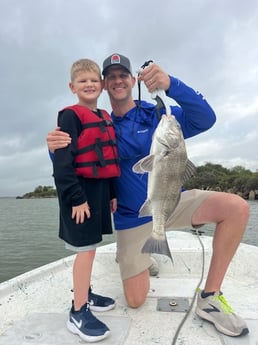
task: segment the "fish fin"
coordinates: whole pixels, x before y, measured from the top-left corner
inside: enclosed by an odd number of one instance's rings
[[[133,165],[132,170],[136,173],[142,174],[146,172],[150,172],[151,171],[153,167],[154,155],[152,154],[153,155],[149,155],[143,158]]]
[[[147,199],[141,207],[139,211],[139,217],[152,216],[151,201],[150,199]]]
[[[174,263],[169,247],[168,243],[166,238],[162,240],[158,240],[156,239],[152,236],[150,236],[145,243],[142,249],[142,253],[155,253],[168,256],[171,260],[173,264]]]
[[[196,173],[196,168],[194,164],[188,159],[187,159],[185,172],[183,178],[183,182],[185,182],[193,177]]]

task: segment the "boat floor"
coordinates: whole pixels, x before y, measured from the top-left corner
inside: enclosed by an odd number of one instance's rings
[[[196,235],[178,231],[174,231],[167,234],[174,261],[174,266],[169,258],[159,255],[154,255],[159,264],[160,271],[158,276],[150,278],[150,289],[147,300],[143,306],[137,309],[129,308],[125,301],[118,266],[115,260],[116,245],[112,244],[98,248],[93,268],[92,281],[94,292],[113,297],[116,301],[116,309],[103,313],[94,313],[97,317],[107,324],[111,330],[111,335],[100,343],[104,345],[126,345],[153,344],[168,345],[172,344],[175,334],[191,303],[196,287],[200,281],[203,258],[201,245]],[[84,342],[76,335],[71,334],[66,328],[66,322],[71,304],[72,294],[72,266],[74,256],[70,256],[39,268],[0,284],[0,345],[58,345],[83,344]],[[250,331],[248,335],[236,338],[225,336],[217,332],[213,325],[201,319],[195,315],[195,302],[180,332],[176,344],[185,345],[258,345],[258,271],[256,267],[258,259],[258,248],[251,245],[241,244],[231,264],[223,285],[223,293],[233,307],[246,321]],[[205,259],[204,280],[206,276],[211,254],[212,238],[205,236],[200,236],[205,248],[204,255]],[[176,302],[177,306],[172,307],[169,302]]]

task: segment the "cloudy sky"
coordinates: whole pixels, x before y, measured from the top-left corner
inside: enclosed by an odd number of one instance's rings
[[[113,0],[37,0],[0,0],[0,80],[0,196],[17,196],[33,190],[39,185],[53,185],[52,171],[46,144],[46,136],[49,131],[55,128],[57,111],[66,105],[73,104],[76,100],[68,88],[70,66],[76,60],[83,57],[94,59],[100,64],[110,54],[116,52],[129,56],[135,70],[148,59],[152,59],[170,74],[175,76],[194,88],[202,92],[217,114],[217,121],[214,127],[207,132],[187,141],[188,156],[197,166],[209,162],[222,165],[229,168],[238,165],[254,171],[258,169],[258,48],[257,40],[258,26],[258,2],[254,0],[245,1],[235,0],[140,0],[123,1]],[[107,95],[103,93],[98,106],[111,110]],[[148,99],[149,95],[144,91],[144,97]]]

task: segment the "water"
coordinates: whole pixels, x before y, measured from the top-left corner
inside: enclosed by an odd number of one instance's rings
[[[72,253],[64,248],[63,241],[58,238],[58,204],[57,199],[25,199],[19,200],[12,198],[0,198],[0,279],[0,283],[32,269],[72,254]],[[257,229],[258,219],[258,201],[249,201],[251,213],[247,229],[242,242],[258,246],[258,233]],[[115,241],[115,235],[105,235],[103,244],[111,243]],[[214,229],[214,225],[209,225],[202,228],[206,235],[211,235]]]

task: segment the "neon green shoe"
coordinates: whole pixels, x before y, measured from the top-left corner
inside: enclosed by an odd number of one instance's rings
[[[249,333],[248,327],[243,319],[235,314],[221,292],[216,293],[213,295],[203,298],[200,291],[199,291],[197,300],[196,313],[198,316],[214,324],[214,325],[218,331],[226,335],[235,337]]]

